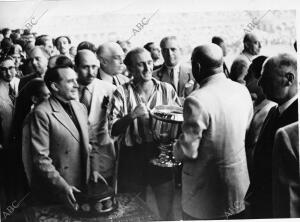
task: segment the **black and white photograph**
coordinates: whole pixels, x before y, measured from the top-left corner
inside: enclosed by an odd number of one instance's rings
[[[139,0],[0,0],[0,222],[79,222],[192,221],[228,220],[267,221],[297,221],[300,217],[300,176],[298,106],[297,41],[299,37],[299,5],[296,0]]]

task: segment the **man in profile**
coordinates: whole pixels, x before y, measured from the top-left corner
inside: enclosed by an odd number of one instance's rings
[[[33,163],[32,167],[31,188],[33,196],[38,200],[45,203],[62,203],[74,209],[77,207],[76,200],[74,196],[74,192],[78,192],[87,184],[90,177],[90,159],[89,161],[90,150],[88,132],[88,121],[86,108],[80,103],[75,100],[78,98],[78,92],[77,75],[74,70],[67,66],[63,66],[47,70],[45,77],[45,82],[51,93],[51,97],[37,106],[33,111],[30,117],[29,124],[29,128],[31,132],[29,137]]]
[[[252,33],[246,33],[243,39],[244,48],[242,52],[240,54],[233,62],[231,66],[229,78],[230,78],[235,81],[242,83],[244,83],[244,79],[247,75],[248,69],[253,59],[260,53],[261,45],[260,41],[258,37],[255,33],[251,32]]]
[[[246,132],[252,118],[253,112],[251,97],[246,87],[227,79],[223,71],[223,54],[220,47],[211,43],[212,44],[202,45],[195,48],[192,55],[192,68],[194,77],[201,87],[190,94],[185,100],[183,109],[184,121],[182,127],[182,133],[173,148],[173,152],[176,159],[183,162],[182,177],[182,199],[183,219],[188,220],[242,218],[245,207],[243,200],[249,184],[249,178],[248,174],[244,141]]]
[[[249,208],[251,211],[252,218],[272,218],[273,214],[272,210],[273,206],[272,189],[273,178],[272,173],[274,141],[276,131],[280,128],[292,123],[298,121],[298,101],[297,78],[297,60],[294,55],[286,53],[282,53],[275,56],[269,57],[264,63],[262,71],[262,75],[259,81],[259,84],[262,88],[266,98],[278,104],[270,109],[261,129],[257,142],[254,148],[253,161],[253,174],[251,174],[251,181],[250,186],[247,192],[246,200],[249,204]]]

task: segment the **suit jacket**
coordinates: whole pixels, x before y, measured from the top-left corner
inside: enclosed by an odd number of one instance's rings
[[[258,206],[268,206],[268,212],[264,211],[265,212],[257,212],[259,217],[263,213],[262,217],[268,217],[272,215],[272,156],[275,134],[278,129],[289,124],[294,122],[298,120],[298,100],[295,100],[275,121],[271,121],[272,117],[276,111],[276,108],[274,107],[270,110],[268,115],[265,120],[255,147],[253,158],[253,176],[251,176],[251,183],[246,196],[246,201],[257,209],[257,207],[259,211],[260,207]]]
[[[195,218],[202,219],[208,219],[226,217],[241,212],[245,208],[243,200],[249,184],[249,178],[248,174],[244,141],[246,131],[251,121],[253,113],[253,108],[250,95],[246,88],[242,85],[229,80],[223,73],[219,73],[207,78],[200,83],[200,89],[194,91],[191,95],[186,98],[183,109],[184,117],[181,134],[178,141],[173,148],[173,152],[176,159],[183,161],[182,178],[182,203],[183,211]]]
[[[276,134],[275,138],[273,156],[273,213],[276,218],[278,217],[283,218],[295,217],[300,218],[300,185],[299,150],[299,127],[298,122],[294,123],[286,126],[279,129]]]
[[[1,148],[10,148],[10,138],[12,129],[12,125],[13,115],[14,106],[11,99],[10,100],[9,93],[8,85],[6,82],[0,81],[0,143],[3,147]]]
[[[89,134],[90,139],[90,143],[92,147],[92,153],[95,155],[92,155],[91,162],[94,164],[90,164],[96,169],[91,169],[99,171],[104,177],[111,176],[113,171],[115,157],[113,141],[110,137],[108,131],[107,107],[111,99],[113,93],[116,88],[115,86],[107,82],[95,78],[91,84],[92,92],[91,102],[90,109],[88,116]]]
[[[87,114],[86,109],[83,104],[75,101],[71,101],[71,105],[78,122],[79,130],[57,99],[51,97],[36,107],[31,114],[27,128],[29,131],[29,142],[23,141],[23,144],[31,147],[22,147],[32,154],[32,174],[30,175],[31,181],[31,191],[40,199],[46,201],[57,201],[57,195],[69,185],[73,185],[81,189],[83,185],[87,183],[90,175],[89,146]],[[27,131],[24,135],[28,135]],[[29,170],[25,169],[26,173]]]
[[[153,77],[159,80],[159,81],[166,82],[171,84],[177,92],[178,97],[185,97],[190,94],[193,90],[197,88],[197,84],[194,79],[191,71],[191,67],[187,65],[181,64],[179,67],[178,86],[177,85],[177,91],[176,88],[173,84],[169,74],[168,73],[167,65],[163,64],[162,67],[154,71],[153,72]],[[192,83],[191,86],[187,87],[186,83]]]

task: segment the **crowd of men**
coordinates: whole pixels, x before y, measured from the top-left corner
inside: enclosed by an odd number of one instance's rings
[[[2,30],[0,61],[0,202],[2,210],[13,201],[21,199],[30,191],[30,201],[26,204],[63,204],[75,209],[77,205],[74,193],[83,191],[86,184],[105,180],[120,193],[132,192],[147,200],[147,186],[151,187],[155,198],[160,218],[164,220],[174,220],[175,191],[180,183],[181,194],[182,220],[300,217],[300,183],[298,117],[297,64],[295,51],[275,54],[269,57],[260,54],[261,44],[255,32],[245,34],[243,41],[244,48],[230,67],[223,61],[226,54],[226,45],[222,37],[214,36],[212,42],[197,46],[192,52],[191,64],[183,63],[179,41],[175,35],[162,38],[159,46],[150,41],[143,46],[130,49],[122,47],[122,42],[106,42],[97,47],[92,42],[82,41],[75,51],[68,36],[61,36],[55,39],[47,35],[36,36],[28,30],[11,30],[7,28]],[[184,119],[181,129],[181,133],[173,147],[174,158],[182,163],[180,180],[173,169],[153,165],[149,161],[158,155],[158,143],[152,138],[149,111],[159,105],[171,105],[182,106]]]

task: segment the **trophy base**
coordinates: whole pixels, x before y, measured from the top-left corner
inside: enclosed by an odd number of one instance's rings
[[[168,168],[171,168],[176,167],[181,165],[181,162],[178,162],[174,160],[175,161],[168,160],[164,160],[160,158],[156,158],[151,160],[150,159],[150,163],[156,166]]]

